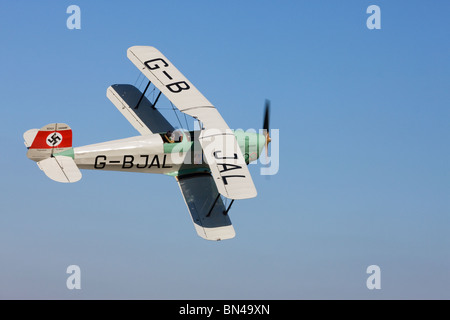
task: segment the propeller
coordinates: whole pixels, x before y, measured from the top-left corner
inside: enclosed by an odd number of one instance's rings
[[[266,158],[268,155],[268,145],[271,141],[270,135],[269,132],[269,127],[270,107],[270,100],[267,100],[266,98],[265,103],[264,120],[263,124],[263,128],[266,139],[265,140],[265,146]]]

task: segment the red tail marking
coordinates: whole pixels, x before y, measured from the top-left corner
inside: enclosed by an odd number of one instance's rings
[[[68,148],[72,147],[72,131],[70,128],[69,130],[45,131],[42,130],[38,132],[30,148],[31,149],[41,149],[64,148]]]

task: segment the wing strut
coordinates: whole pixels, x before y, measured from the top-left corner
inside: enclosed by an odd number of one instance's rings
[[[152,108],[155,109],[157,108],[155,107],[158,100],[161,95],[161,91],[160,91],[157,97],[152,105]]]
[[[227,215],[229,210],[230,210],[231,207],[234,201],[234,200],[233,198],[230,204],[227,209],[222,213],[225,215]]]
[[[151,82],[150,80],[146,87],[139,100],[137,104],[134,108],[134,109],[138,109],[139,106],[143,98],[144,97],[147,90],[151,83]]]
[[[139,100],[137,104],[134,108],[134,109],[138,109],[139,106],[149,87],[151,83],[151,81],[149,81],[146,87]],[[155,106],[158,100],[161,95],[161,91],[160,91],[156,99],[155,99],[154,103],[151,104],[151,106],[153,109],[157,109],[156,108]]]
[[[217,202],[220,196],[220,193],[219,193],[210,209],[207,215],[205,216],[208,217],[209,217]]]
[[[207,215],[205,216],[208,217],[209,217],[217,202],[220,196],[220,193],[219,193],[210,209]],[[227,209],[222,212],[224,213],[222,214],[227,215],[234,201],[234,200],[233,198],[230,204]]]

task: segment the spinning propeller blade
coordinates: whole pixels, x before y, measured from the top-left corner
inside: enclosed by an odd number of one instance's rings
[[[266,98],[265,105],[264,120],[263,124],[263,128],[266,139],[265,143],[265,147],[266,157],[268,156],[268,145],[271,141],[270,135],[269,132],[269,127],[270,107],[270,100],[267,100]]]

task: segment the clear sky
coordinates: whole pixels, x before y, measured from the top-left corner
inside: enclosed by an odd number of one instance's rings
[[[450,153],[449,149],[450,89],[450,5],[448,1],[119,1],[5,1],[0,1],[0,141],[2,153],[0,160],[0,299],[77,299],[450,299]],[[83,180],[73,184],[59,184],[47,178],[27,156],[22,137],[24,131],[54,122],[68,123],[74,132],[74,147],[133,136],[138,134],[106,97],[106,88],[113,83],[135,83],[139,73],[126,56],[128,46],[155,45],[216,106],[231,128],[256,129],[262,127],[264,99],[272,101],[271,127],[280,131],[280,165],[278,175],[261,177],[258,166],[249,166],[259,194],[257,198],[235,202],[229,214],[237,232],[235,239],[212,243],[197,237],[175,178],[160,175],[83,171]],[[78,265],[81,269],[81,290],[66,289],[67,266]],[[381,30],[368,30],[366,7],[375,4],[381,8]],[[68,30],[66,7],[74,4],[81,8],[81,30]],[[381,271],[381,289],[368,290],[366,267],[377,264]],[[172,122],[174,113],[165,113]]]

